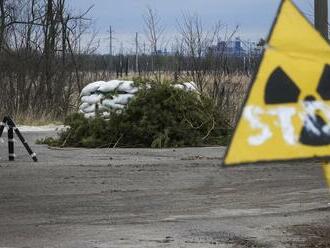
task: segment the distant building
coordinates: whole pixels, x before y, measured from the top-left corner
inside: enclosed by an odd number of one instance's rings
[[[263,48],[256,43],[257,42],[243,41],[238,37],[233,41],[220,41],[214,46],[209,47],[208,51],[211,53],[216,54],[229,56],[238,57],[244,57],[254,55],[259,55],[263,52],[262,51]]]

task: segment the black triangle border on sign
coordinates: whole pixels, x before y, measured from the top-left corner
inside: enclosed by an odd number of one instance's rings
[[[330,155],[326,156],[318,156],[310,157],[310,156],[293,159],[284,159],[266,160],[262,160],[246,162],[237,163],[225,164],[225,160],[231,148],[234,139],[236,135],[236,130],[239,123],[242,117],[244,109],[249,98],[251,93],[252,88],[260,71],[260,67],[264,59],[267,47],[273,35],[273,32],[276,26],[285,2],[290,1],[296,9],[300,14],[315,31],[319,34],[320,38],[327,42],[330,47],[330,41],[324,38],[319,31],[315,29],[314,25],[312,24],[298,7],[292,0],[282,0],[278,8],[275,19],[272,24],[271,28],[266,40],[266,48],[264,48],[262,53],[261,58],[258,64],[257,69],[254,74],[252,79],[249,84],[247,93],[241,107],[239,116],[236,121],[236,124],[234,130],[233,135],[230,140],[229,144],[226,150],[222,164],[223,167],[228,167],[244,165],[253,164],[267,163],[282,162],[289,162],[310,161],[318,159],[330,160]]]

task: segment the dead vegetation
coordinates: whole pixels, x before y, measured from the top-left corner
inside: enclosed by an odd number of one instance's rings
[[[125,54],[122,50],[113,55],[100,55],[95,53],[99,43],[93,38],[86,42],[86,37],[97,37],[93,33],[88,9],[79,13],[69,10],[67,0],[0,0],[0,84],[2,92],[0,99],[1,108],[0,115],[10,115],[21,121],[31,123],[35,120],[47,121],[56,120],[63,120],[69,114],[76,111],[79,99],[79,93],[85,84],[98,80],[108,80],[116,78],[132,78],[139,77],[146,81],[170,81],[175,82],[194,81],[198,86],[200,91],[210,96],[226,118],[231,126],[233,126],[251,75],[259,59],[258,56],[251,55],[247,58],[230,56],[223,51],[211,52],[210,47],[220,41],[230,41],[237,32],[237,28],[230,30],[223,24],[217,21],[213,27],[206,27],[199,16],[185,13],[178,22],[178,37],[169,44],[166,39],[160,17],[155,10],[148,9],[144,17],[146,34],[148,43],[146,49],[142,50],[140,43],[136,42],[136,54]],[[159,49],[163,47],[165,42],[174,51],[169,54],[159,54]]]

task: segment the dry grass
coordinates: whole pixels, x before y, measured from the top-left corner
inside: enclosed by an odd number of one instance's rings
[[[215,101],[215,102],[219,107],[224,119],[228,120],[229,126],[234,127],[239,116],[242,104],[244,101],[252,77],[253,76],[241,73],[235,73],[231,74],[225,74],[216,76],[211,74],[205,75],[205,83],[206,91]],[[131,71],[127,76],[124,73],[122,78],[117,78],[115,73],[110,74],[108,73],[93,73],[85,75],[85,84],[98,80],[104,80],[106,81],[114,79],[131,80],[138,77],[146,81],[151,81],[168,82],[174,81],[174,72],[163,72],[145,73],[139,75]],[[189,72],[182,72],[178,78],[178,82],[187,82],[194,81]],[[224,91],[219,90],[221,94],[215,92],[214,84],[215,80],[218,84],[218,89],[223,87]]]
[[[16,123],[17,124],[21,125],[36,126],[40,126],[52,124],[59,125],[63,124],[63,122],[57,119],[52,118],[50,115],[46,115],[44,114],[40,116],[36,117],[35,115],[31,114],[25,114],[14,115],[13,118]]]
[[[210,74],[205,76],[206,86],[205,84],[206,91],[215,101],[219,107],[224,119],[228,120],[228,124],[233,127],[235,124],[237,119],[249,85],[251,78],[248,74],[236,73],[235,74],[223,75],[215,78],[215,76]],[[12,116],[17,123],[27,125],[38,125],[57,124],[61,124],[63,120],[55,119],[49,114],[42,114],[34,113],[31,111],[18,114]],[[103,72],[97,73],[85,73],[81,75],[83,79],[83,85],[86,85],[91,82],[99,80],[104,80],[106,81],[114,79],[132,80],[140,75],[133,73],[129,73],[127,77],[124,74],[122,78],[117,78],[116,74],[102,73]],[[146,81],[158,81],[162,82],[167,81],[174,81],[174,77],[173,72],[160,72],[156,73],[146,73],[139,76]],[[79,102],[79,93],[77,89],[72,96],[72,101],[70,105],[71,112],[75,112],[78,108]],[[186,82],[193,81],[192,77],[187,72],[183,72],[178,79],[179,82]],[[216,92],[216,87],[214,87],[214,81],[217,81],[218,85],[217,87],[222,89],[221,94]]]

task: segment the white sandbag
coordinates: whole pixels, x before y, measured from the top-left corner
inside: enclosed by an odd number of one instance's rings
[[[113,100],[106,99],[102,101],[102,105],[108,108],[113,109],[123,109],[125,106],[121,104],[118,104]]]
[[[81,92],[81,96],[88,96],[92,94],[97,91],[99,87],[103,84],[104,84],[104,81],[98,81],[91,83],[84,87]]]
[[[90,104],[87,108],[83,109],[83,112],[86,113],[91,113],[95,112],[95,106],[97,105],[93,104],[91,106]]]
[[[134,87],[130,90],[126,91],[126,93],[133,94],[137,93],[139,90],[137,87]]]
[[[189,91],[198,91],[197,86],[194,82],[185,82],[187,83],[183,83],[185,89]]]
[[[108,112],[103,112],[101,116],[107,118],[108,116],[109,118],[111,114]]]
[[[88,107],[90,106],[90,104],[86,102],[85,102],[81,104],[79,108],[79,110],[83,110]]]
[[[121,83],[122,85],[122,81],[116,80],[112,80],[107,82],[102,83],[98,89],[98,91],[105,93],[112,92],[116,90],[120,85]]]
[[[85,113],[84,116],[86,119],[93,118],[95,118],[95,113]]]
[[[112,100],[113,100],[115,104],[118,104],[127,105],[130,99],[132,99],[134,96],[134,94],[119,94],[115,96],[114,96]]]
[[[131,93],[131,92],[136,90],[134,86],[134,82],[132,81],[121,81],[120,85],[118,86],[117,90],[121,92]]]
[[[104,97],[104,95],[102,94],[92,94],[94,95],[87,96],[83,96],[81,99],[82,102],[84,103],[93,104],[100,103],[100,102]]]
[[[185,88],[184,85],[180,84],[176,84],[175,83],[174,88],[183,89]]]
[[[103,104],[98,104],[98,110],[99,112],[106,111],[108,108],[102,105]]]
[[[198,91],[197,85],[193,82],[187,82],[185,83],[176,84],[175,83],[174,88],[176,88],[188,91]]]
[[[111,108],[112,105],[116,103],[112,100],[108,99],[104,99],[102,102],[102,105],[108,108]]]
[[[83,110],[84,113],[91,113],[96,111],[96,104],[91,104],[93,105],[88,105],[90,106],[84,109]],[[101,112],[105,110],[107,110],[107,108],[101,104],[98,104],[98,111]]]

